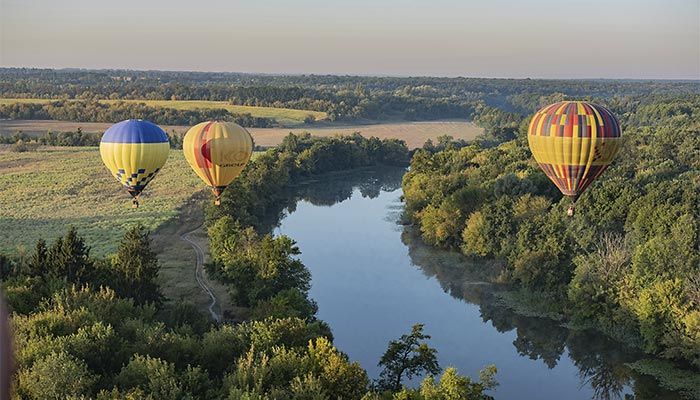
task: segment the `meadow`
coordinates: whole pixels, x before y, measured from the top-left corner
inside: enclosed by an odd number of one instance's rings
[[[250,114],[255,117],[273,118],[279,123],[285,126],[296,126],[304,123],[304,119],[309,115],[313,115],[316,121],[321,121],[327,119],[327,114],[324,112],[283,108],[234,105],[224,101],[184,100],[142,100],[100,100],[101,103],[112,104],[119,102],[134,103],[144,103],[149,106],[154,107],[170,108],[181,110],[208,109],[225,109],[233,113],[242,114]],[[41,104],[59,100],[57,99],[13,98],[0,98],[0,105],[4,105],[18,103],[36,103]]]
[[[173,150],[163,170],[149,185],[141,196],[140,208],[131,209],[130,197],[105,168],[96,147],[77,148],[43,148],[36,152],[17,153],[0,149],[0,184],[4,189],[0,194],[0,252],[21,255],[33,247],[37,239],[43,238],[49,242],[65,232],[68,226],[75,226],[84,237],[95,255],[103,256],[115,251],[120,238],[128,227],[140,223],[153,231],[178,214],[178,210],[196,193],[202,191],[205,187],[186,162],[181,151]]]

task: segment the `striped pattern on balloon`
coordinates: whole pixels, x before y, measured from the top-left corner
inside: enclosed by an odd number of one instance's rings
[[[594,180],[604,172],[614,159],[621,147],[621,130],[618,120],[607,108],[584,101],[564,101],[547,106],[536,112],[530,123],[528,131],[528,143],[534,158],[542,170],[564,195],[570,197],[575,202]],[[572,207],[569,214],[573,213]]]

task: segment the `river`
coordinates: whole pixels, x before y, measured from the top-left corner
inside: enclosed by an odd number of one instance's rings
[[[478,278],[484,267],[467,260],[455,253],[433,249],[423,244],[411,228],[399,224],[402,208],[400,183],[403,171],[399,169],[383,169],[336,176],[297,187],[287,210],[274,232],[287,235],[295,240],[302,252],[301,259],[312,273],[311,296],[319,305],[318,317],[331,325],[335,345],[364,367],[373,379],[380,373],[377,364],[389,341],[409,332],[414,323],[423,323],[425,333],[433,336],[428,343],[437,349],[441,367],[454,366],[463,374],[478,377],[478,370],[491,363],[497,366],[498,389],[489,393],[497,399],[606,399],[623,398],[652,399],[677,397],[660,388],[653,379],[633,372],[624,363],[636,360],[640,354],[595,332],[569,330],[553,320],[518,315],[494,301],[492,294],[496,288]]]

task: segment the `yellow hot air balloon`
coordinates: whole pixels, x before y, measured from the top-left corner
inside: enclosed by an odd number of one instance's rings
[[[609,166],[621,147],[621,131],[619,123],[613,114],[605,107],[582,101],[563,101],[544,107],[534,115],[529,125],[528,140],[531,151],[539,166],[564,195],[569,197],[575,202],[583,191]],[[569,209],[568,214],[573,215],[573,204]]]
[[[208,121],[196,125],[189,129],[183,140],[183,149],[185,157],[198,176],[209,186],[216,197],[215,204],[219,205],[222,192],[242,171],[252,155],[254,145],[251,135],[242,127],[232,122]]]
[[[138,196],[149,182],[155,177],[167,160],[170,148],[167,134],[158,126],[148,121],[131,119],[123,121],[113,125],[103,134],[100,145],[100,153],[104,163],[118,182],[125,186],[128,192],[133,198],[132,202],[134,208],[138,207]]]

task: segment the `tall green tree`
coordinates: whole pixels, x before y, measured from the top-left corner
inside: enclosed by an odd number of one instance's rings
[[[432,338],[428,335],[423,333],[424,324],[414,324],[410,334],[404,334],[397,340],[390,341],[387,350],[381,358],[378,365],[383,368],[380,374],[380,378],[377,384],[380,389],[385,390],[397,391],[401,389],[401,383],[403,378],[411,379],[416,376],[426,373],[433,375],[439,374],[440,370],[437,359],[437,353],[436,349],[429,347],[425,340]]]
[[[159,264],[156,254],[151,248],[150,232],[146,228],[139,224],[126,232],[118,248],[118,252],[113,259],[112,264],[114,270],[118,276],[117,291],[120,295],[132,298],[139,304],[147,302],[158,302],[163,298],[156,280],[159,270]]]
[[[90,257],[90,248],[85,243],[84,238],[79,235],[75,227],[70,227],[66,235],[56,239],[48,253],[47,262],[47,268],[60,276],[64,276],[70,282],[86,282],[94,270],[94,265]],[[38,245],[37,250],[42,251]],[[42,257],[37,256],[37,261]]]

